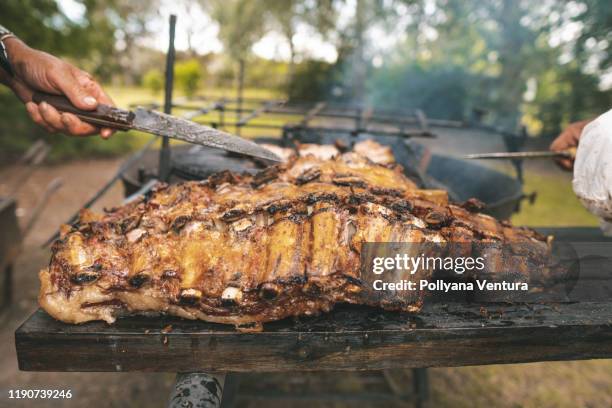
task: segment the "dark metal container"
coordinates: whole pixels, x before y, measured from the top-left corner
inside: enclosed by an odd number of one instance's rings
[[[470,198],[476,198],[486,204],[484,212],[500,219],[509,219],[513,213],[518,211],[521,200],[525,197],[521,183],[516,179],[496,170],[465,160],[433,154],[425,174],[442,184],[448,186],[449,192],[456,201],[464,201]]]
[[[412,142],[406,143],[402,140],[395,139],[390,145],[399,164],[403,166],[407,175],[416,180],[422,188],[435,188],[448,190],[451,200],[459,202],[475,197],[486,204],[485,212],[499,219],[508,219],[518,208],[521,200],[524,196],[521,183],[517,180],[503,173],[469,161],[440,155],[431,155],[425,168],[420,165],[423,161],[423,152],[419,145]],[[228,170],[235,172],[255,172],[259,169],[255,162],[245,158],[237,157],[219,150],[197,146],[181,145],[172,148],[170,183],[182,181],[203,179],[217,172]],[[157,177],[157,165],[159,156],[156,151],[149,151],[128,171],[122,177],[126,197],[138,191],[149,179]],[[379,142],[389,144],[390,138],[378,138],[370,136]],[[333,143],[333,141],[323,140],[322,143]],[[364,139],[369,136],[364,136],[354,140]],[[272,140],[266,138],[265,142],[270,143]]]
[[[19,252],[22,239],[16,215],[16,203],[14,199],[10,198],[0,198],[0,312],[8,307],[11,301],[12,295],[12,270],[14,262]]]

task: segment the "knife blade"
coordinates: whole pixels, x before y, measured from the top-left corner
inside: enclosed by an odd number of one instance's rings
[[[510,152],[479,153],[475,154],[470,154],[463,157],[466,159],[523,159],[546,158],[558,158],[556,157],[575,159],[576,153],[576,148],[571,148],[566,150],[557,152],[551,151],[532,151]]]
[[[139,130],[144,132],[185,141],[190,143],[213,147],[250,156],[277,162],[282,161],[277,155],[253,142],[220,130],[207,126],[159,112],[142,108],[138,108],[133,111],[117,108],[103,104],[99,104],[96,110],[86,111],[76,108],[66,97],[37,92],[35,92],[32,99],[36,103],[46,102],[61,112],[68,112],[74,114],[84,121],[97,126],[113,128],[119,130]]]

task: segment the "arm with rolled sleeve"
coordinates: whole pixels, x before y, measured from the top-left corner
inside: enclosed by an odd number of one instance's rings
[[[0,82],[10,88],[17,97],[23,102],[28,113],[33,121],[52,133],[60,132],[75,136],[84,136],[99,133],[103,138],[107,138],[114,132],[110,129],[104,128],[100,129],[82,121],[74,115],[69,113],[61,113],[47,103],[36,104],[32,100],[32,96],[35,91],[40,91],[65,96],[78,108],[85,110],[94,110],[99,103],[114,105],[110,97],[104,92],[102,88],[89,74],[58,58],[44,52],[31,48],[2,26],[0,26],[0,41],[2,45],[2,52],[0,56]]]
[[[606,235],[612,235],[612,109],[589,123],[583,130],[579,138],[580,139],[574,164],[573,187],[575,193],[586,208],[592,213],[600,218],[602,229]]]

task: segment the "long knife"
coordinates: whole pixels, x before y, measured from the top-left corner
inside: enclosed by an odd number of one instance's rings
[[[234,135],[187,120],[178,118],[170,115],[142,108],[138,108],[133,111],[121,109],[102,104],[97,105],[96,110],[86,111],[76,108],[66,97],[36,92],[32,98],[35,103],[46,102],[61,112],[68,112],[93,125],[121,130],[127,130],[134,129],[157,135],[173,138],[196,144],[212,147],[272,161],[281,162],[280,158],[272,152],[252,142]]]
[[[480,153],[474,154],[470,154],[463,157],[466,159],[522,159],[545,158],[566,158],[575,159],[576,155],[576,148],[571,148],[566,150],[557,152],[551,151],[533,151],[511,152]]]

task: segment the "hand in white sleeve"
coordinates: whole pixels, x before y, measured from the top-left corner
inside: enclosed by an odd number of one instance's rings
[[[587,125],[582,132],[574,164],[574,170],[573,187],[574,191],[585,207],[592,213],[600,218],[604,234],[612,236],[612,109]]]

